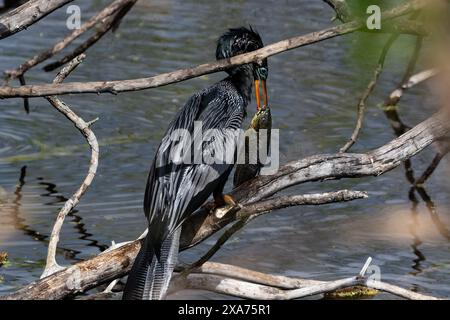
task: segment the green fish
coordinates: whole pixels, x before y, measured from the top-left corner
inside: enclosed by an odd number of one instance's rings
[[[256,112],[251,121],[250,126],[245,133],[246,137],[244,146],[243,147],[245,151],[245,164],[237,164],[233,180],[233,186],[236,187],[249,180],[255,177],[259,174],[260,170],[263,166],[258,156],[256,165],[249,163],[249,152],[250,148],[248,146],[248,135],[258,133],[260,129],[267,129],[268,136],[267,137],[267,151],[270,147],[270,139],[272,124],[272,120],[270,108],[267,106],[261,108]],[[257,143],[258,151],[259,156],[259,136],[257,135],[258,139]]]

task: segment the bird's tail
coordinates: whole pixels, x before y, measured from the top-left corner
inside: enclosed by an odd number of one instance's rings
[[[127,300],[158,300],[163,299],[167,291],[174,267],[177,261],[180,234],[181,228],[178,228],[173,234],[168,236],[162,243],[160,257],[158,260],[153,247],[149,240],[148,235],[144,240],[142,246],[136,258],[127,280],[122,299]]]

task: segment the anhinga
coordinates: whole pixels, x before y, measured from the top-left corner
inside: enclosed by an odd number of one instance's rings
[[[252,84],[254,80],[257,108],[260,109],[259,83],[262,83],[264,104],[267,105],[267,95],[265,83],[268,75],[267,59],[257,63],[251,63],[233,67],[226,70],[228,77],[213,85],[194,94],[177,114],[165,134],[153,160],[147,182],[144,201],[144,209],[148,224],[148,233],[136,258],[124,290],[123,299],[162,299],[165,295],[177,257],[181,226],[184,221],[206,202],[209,196],[213,194],[216,206],[235,203],[231,197],[223,194],[224,186],[233,167],[232,163],[215,163],[211,164],[174,161],[173,156],[175,146],[172,137],[178,129],[182,129],[193,135],[197,135],[194,122],[201,123],[202,132],[215,128],[222,135],[238,134],[246,112],[246,108],[251,99]],[[263,44],[260,35],[251,28],[242,28],[231,29],[219,38],[216,51],[216,60],[223,59],[262,48]],[[200,152],[211,152],[203,143]],[[194,148],[194,144],[188,146]]]

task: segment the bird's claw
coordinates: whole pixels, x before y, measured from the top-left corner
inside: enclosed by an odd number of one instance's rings
[[[209,202],[202,206],[211,213],[215,211],[220,208],[230,207],[232,208],[238,206],[241,208],[243,207],[235,201],[231,195],[227,194],[224,194],[214,198],[214,202]]]

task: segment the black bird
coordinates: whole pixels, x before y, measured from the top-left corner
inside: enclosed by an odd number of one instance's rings
[[[201,133],[195,123],[200,123],[201,132],[205,132],[209,129],[216,129],[216,138],[223,138],[227,141],[235,140],[246,113],[246,108],[251,99],[252,84],[254,80],[257,106],[260,109],[259,82],[263,85],[264,105],[268,104],[265,82],[268,75],[267,59],[259,63],[251,63],[227,69],[228,77],[217,83],[194,94],[177,114],[171,123],[160,144],[150,169],[144,199],[144,209],[148,224],[148,233],[132,267],[123,295],[123,299],[160,299],[164,298],[177,259],[180,233],[182,223],[208,200],[212,193],[217,207],[226,204],[235,204],[231,197],[223,194],[224,186],[233,167],[233,163],[208,163],[175,159],[174,154],[180,151],[180,145],[200,153],[202,157],[220,154],[220,149],[224,144],[217,143],[220,139],[211,139],[210,143],[201,143],[199,147],[192,142]],[[229,58],[236,55],[256,50],[263,47],[260,35],[251,28],[242,28],[231,29],[219,38],[216,51],[216,60]],[[174,143],[173,134],[181,131],[177,129],[185,130],[194,139],[178,144]],[[192,157],[182,158],[192,160]]]

